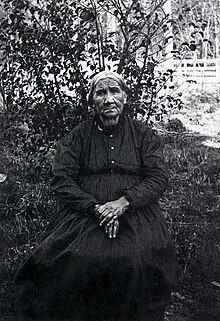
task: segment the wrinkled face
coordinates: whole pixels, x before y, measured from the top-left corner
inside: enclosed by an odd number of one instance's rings
[[[97,83],[93,93],[93,103],[95,107],[97,113],[101,116],[105,118],[115,118],[121,114],[123,110],[126,98],[126,94],[122,89],[118,83],[118,82],[113,79],[109,78],[104,78],[106,79],[100,79]]]

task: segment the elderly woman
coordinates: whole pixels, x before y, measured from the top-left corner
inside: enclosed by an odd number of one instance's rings
[[[170,298],[170,289],[175,277],[175,267],[172,248],[169,244],[166,223],[158,205],[158,200],[167,185],[167,173],[163,159],[162,143],[156,133],[145,124],[129,118],[124,111],[128,89],[124,81],[118,74],[104,71],[99,73],[93,78],[88,102],[94,106],[96,114],[93,118],[81,123],[65,138],[59,144],[53,167],[54,178],[51,185],[60,203],[60,209],[54,218],[42,242],[28,258],[20,269],[17,275],[19,314],[22,320],[108,321],[155,321],[164,320],[164,310]]]

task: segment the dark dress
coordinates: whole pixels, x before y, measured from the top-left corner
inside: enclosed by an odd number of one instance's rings
[[[51,186],[60,201],[60,210],[53,218],[49,228],[40,244],[19,269],[16,280],[18,288],[17,305],[22,320],[44,320],[99,321],[111,320],[118,321],[161,320],[164,308],[169,301],[171,288],[176,274],[173,248],[170,244],[165,220],[158,206],[158,199],[162,194],[167,184],[167,173],[163,159],[162,144],[156,133],[145,125],[126,116],[121,116],[118,126],[109,129],[103,128],[96,117],[80,124],[65,138],[59,144],[53,167],[54,177]],[[98,223],[93,211],[95,204],[117,199],[124,195],[130,201],[130,207],[119,220],[120,226],[119,233],[115,239],[109,239],[103,228]]]

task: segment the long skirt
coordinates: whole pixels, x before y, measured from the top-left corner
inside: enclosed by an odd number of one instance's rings
[[[16,306],[20,320],[87,321],[163,321],[165,307],[169,302],[172,285],[175,278],[174,250],[167,235],[166,223],[162,217],[155,216],[153,222],[149,222],[149,216],[140,212],[133,215],[124,215],[120,220],[120,228],[116,239],[109,239],[104,230],[98,223],[94,215],[86,215],[70,213],[62,213],[62,219],[52,224],[41,243],[27,259],[19,270],[16,279],[16,284],[18,291],[16,297]]]

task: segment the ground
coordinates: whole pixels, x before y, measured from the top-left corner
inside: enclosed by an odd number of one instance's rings
[[[186,100],[186,104],[181,111],[175,111],[170,115],[170,119],[177,118],[182,121],[187,130],[193,133],[197,133],[201,136],[206,137],[203,143],[204,145],[216,148],[220,148],[220,104],[215,102],[211,103],[210,102],[206,103],[199,103],[199,102],[195,105]]]

